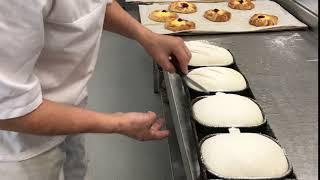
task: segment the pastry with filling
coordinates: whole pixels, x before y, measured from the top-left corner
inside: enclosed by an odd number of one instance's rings
[[[194,13],[197,11],[197,8],[195,4],[189,2],[181,1],[177,1],[170,3],[169,8],[170,11],[174,12],[187,14]]]
[[[196,121],[205,126],[210,127],[254,127],[263,124],[264,120],[262,112],[258,105],[250,99],[246,97],[234,94],[217,93],[216,95],[208,96],[195,102],[192,106],[192,111],[193,117]]]
[[[192,55],[191,59],[189,62],[189,66],[193,66],[197,67],[202,66],[226,66],[230,65],[234,63],[234,60],[232,55],[227,49],[217,46],[197,41],[190,41],[185,43],[190,51]]]
[[[265,136],[254,133],[232,133],[230,134],[227,133],[223,134],[218,134],[203,141],[200,149],[203,163],[206,167],[208,171],[224,179],[276,179],[286,175],[290,172],[290,166],[283,150],[275,141]]]
[[[163,22],[172,21],[178,18],[178,15],[174,12],[170,12],[166,10],[155,10],[150,13],[149,18],[150,19],[157,22]]]
[[[254,14],[250,19],[249,23],[254,26],[258,27],[267,26],[273,26],[278,24],[278,17],[273,15],[265,14]]]
[[[225,10],[221,9],[215,9],[217,8],[213,9],[212,9],[205,11],[204,16],[207,19],[214,22],[224,22],[229,21],[231,17],[231,13]]]
[[[229,0],[228,5],[229,7],[233,9],[244,10],[250,10],[254,8],[255,6],[252,2],[251,0]]]
[[[187,75],[187,76],[198,83],[202,86],[208,91],[213,92],[236,92],[241,91],[247,88],[246,80],[245,79],[242,74],[237,71],[230,68],[222,67],[203,67],[192,70]],[[199,92],[202,92],[202,90],[196,87],[192,84],[187,81],[187,85],[192,89]]]
[[[171,21],[166,22],[165,24],[165,28],[172,31],[176,32],[177,31],[184,31],[188,30],[195,29],[195,23],[191,21],[179,18],[178,19]]]

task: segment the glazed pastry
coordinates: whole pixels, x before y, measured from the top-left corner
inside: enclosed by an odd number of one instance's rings
[[[206,11],[205,10],[204,17],[207,19],[214,22],[224,22],[229,21],[231,17],[231,13],[225,10],[221,9],[211,9]]]
[[[169,10],[173,12],[175,12],[187,14],[193,13],[197,11],[197,8],[195,4],[189,2],[179,1],[175,1],[177,2],[172,2],[169,6]]]
[[[254,14],[250,19],[249,23],[252,25],[256,26],[257,27],[266,26],[270,26],[277,25],[278,21],[278,17],[273,15],[263,14]]]
[[[174,12],[170,12],[166,10],[155,10],[149,15],[149,19],[154,20],[152,21],[163,22],[172,21],[178,18],[178,15]]]
[[[169,21],[165,23],[165,28],[167,29],[175,32],[176,31],[182,31],[186,30],[195,29],[195,23],[191,21],[182,19],[180,18],[177,19],[172,21]]]
[[[244,10],[250,10],[254,8],[256,6],[250,1],[252,0],[229,0],[228,6],[233,9]]]

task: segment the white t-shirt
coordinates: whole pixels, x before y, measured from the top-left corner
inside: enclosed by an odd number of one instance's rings
[[[16,0],[4,0],[0,2],[0,121],[6,119],[22,116],[34,110],[42,103],[42,99],[44,98],[57,102],[78,105],[86,98],[87,94],[86,85],[93,72],[97,57],[102,30],[106,4],[113,0],[34,0],[30,1]],[[65,136],[39,136],[28,134],[4,131],[0,131],[0,161],[15,161],[24,160],[32,157],[52,148],[60,143],[64,140]]]

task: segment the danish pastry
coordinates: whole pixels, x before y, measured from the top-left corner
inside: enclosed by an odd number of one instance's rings
[[[272,26],[277,24],[278,22],[278,17],[273,15],[265,14],[254,14],[250,19],[249,23],[252,25],[257,26],[255,27],[268,26]]]
[[[233,9],[244,10],[250,10],[254,8],[255,6],[252,2],[251,0],[229,0],[228,6]]]
[[[174,20],[178,18],[178,15],[174,12],[170,12],[166,10],[155,10],[150,13],[149,18],[150,19],[154,21],[161,22],[165,22]]]
[[[177,19],[172,21],[169,21],[165,23],[165,28],[172,31],[181,31],[186,30],[195,29],[195,23],[191,21],[182,19],[180,18]]]
[[[205,10],[204,17],[207,19],[214,22],[224,22],[229,21],[231,17],[231,13],[225,10],[221,9],[211,9],[206,11]]]
[[[197,8],[195,4],[189,2],[179,1],[175,1],[177,2],[172,2],[169,6],[169,10],[173,12],[188,14],[193,13],[197,11]]]

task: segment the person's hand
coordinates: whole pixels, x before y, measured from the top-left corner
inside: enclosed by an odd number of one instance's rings
[[[189,50],[185,44],[183,39],[179,37],[170,36],[157,34],[155,33],[149,32],[149,34],[145,35],[145,38],[140,42],[145,49],[162,68],[163,69],[172,73],[175,72],[175,68],[171,62],[169,57],[173,55],[177,58],[180,68],[182,72],[187,73],[188,71],[188,64],[191,58],[191,54]]]
[[[162,127],[164,123],[164,119],[160,118],[158,118],[156,114],[152,112],[142,113],[130,112],[132,113],[114,113],[113,115],[114,117],[117,121],[118,126],[116,130],[116,133],[122,134],[141,141],[152,140],[159,140],[165,138],[169,135],[169,131],[167,130],[161,130]]]

